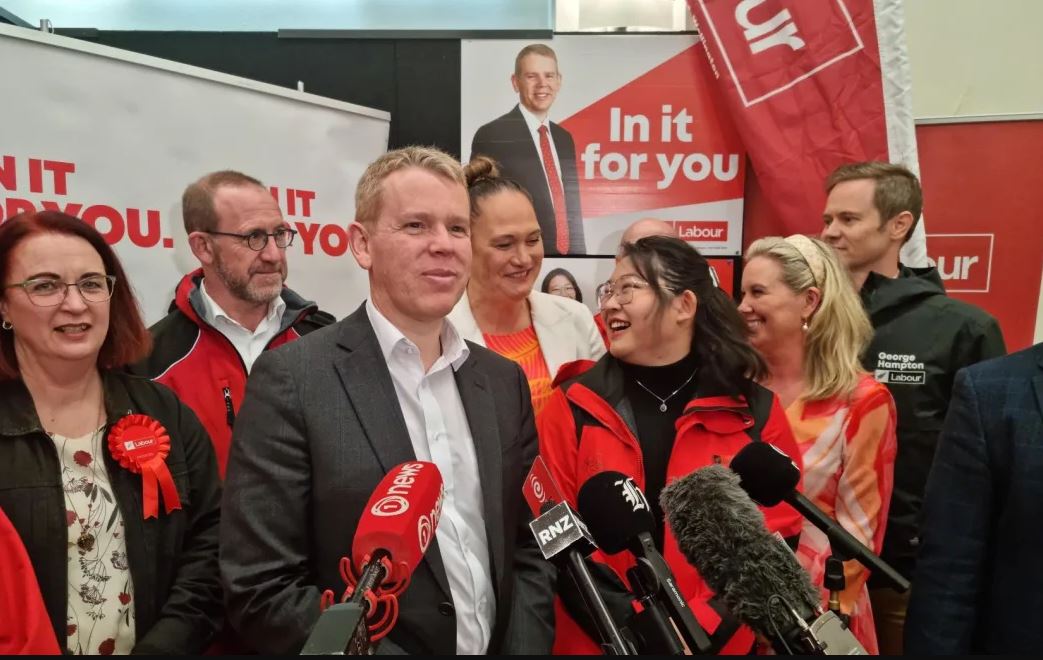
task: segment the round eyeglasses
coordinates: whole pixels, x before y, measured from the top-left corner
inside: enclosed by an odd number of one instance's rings
[[[243,241],[247,244],[249,248],[255,251],[263,251],[267,245],[270,238],[274,239],[275,243],[278,248],[283,249],[291,245],[298,232],[288,228],[283,227],[269,233],[259,229],[244,234],[228,232],[209,231],[204,232],[211,235],[234,237]]]
[[[598,286],[596,290],[596,297],[600,307],[606,306],[613,295],[621,306],[630,303],[636,290],[650,288],[648,283],[634,276],[629,277],[623,276],[616,282],[608,281]]]

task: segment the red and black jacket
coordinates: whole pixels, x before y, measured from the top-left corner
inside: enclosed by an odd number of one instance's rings
[[[181,400],[195,412],[210,435],[217,456],[220,475],[224,478],[235,416],[243,399],[248,374],[240,355],[230,340],[205,321],[204,307],[199,286],[203,271],[197,270],[183,277],[179,284],[168,315],[150,328],[154,342],[153,351],[147,359],[134,367],[133,372],[146,376],[171,388]],[[284,288],[281,296],[286,305],[279,332],[267,345],[266,350],[277,347],[334,322],[334,318],[288,288]]]
[[[585,361],[563,366],[558,375],[557,385],[537,421],[541,455],[567,500],[575,507],[577,493],[586,480],[602,471],[618,471],[630,476],[643,491],[645,487],[644,465],[633,413],[624,393],[623,372],[617,360],[608,354],[596,363]],[[773,392],[750,382],[750,397],[695,395],[676,423],[677,433],[667,469],[666,484],[699,468],[716,463],[726,464],[747,443],[757,440],[771,443],[789,455],[798,466],[802,466],[800,454],[785,414]],[[700,624],[715,640],[721,653],[746,653],[754,646],[754,634],[749,628],[736,626],[726,633],[716,604],[711,604],[714,594],[680,552],[674,536],[666,526],[662,553]],[[573,619],[559,600],[556,607],[557,628],[554,653],[599,654],[598,646]],[[789,538],[799,536],[803,519],[791,506],[784,504],[762,509],[768,530]],[[604,566],[626,585],[626,570],[636,563],[629,551],[610,556],[598,551],[591,558]],[[695,392],[706,392],[705,384],[698,384]]]

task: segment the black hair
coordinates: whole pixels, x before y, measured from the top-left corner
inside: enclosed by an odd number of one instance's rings
[[[698,301],[690,353],[694,354],[700,367],[700,386],[721,390],[708,394],[749,395],[753,381],[766,373],[766,364],[748,340],[749,331],[733,301],[713,283],[708,262],[694,247],[677,237],[649,236],[621,246],[620,258],[630,258],[638,274],[649,283],[657,298],[660,315],[673,294],[678,295],[687,290],[692,291]]]
[[[481,199],[503,191],[513,191],[521,194],[532,204],[532,198],[529,192],[515,180],[501,176],[500,167],[496,161],[488,157],[479,155],[473,157],[471,161],[464,167],[464,171],[470,203],[470,214],[472,219],[479,215],[479,203]]]
[[[559,275],[564,277],[569,280],[575,291],[576,295],[575,299],[579,302],[583,302],[582,297],[582,293],[573,275],[567,270],[563,268],[556,268],[547,273],[541,285],[541,292],[548,293],[551,280]]]

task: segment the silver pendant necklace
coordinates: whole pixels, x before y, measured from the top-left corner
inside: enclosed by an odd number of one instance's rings
[[[687,386],[694,377],[698,370],[698,368],[692,372],[692,373],[684,383],[665,398],[659,396],[638,380],[635,378],[635,382],[647,392],[660,402],[659,411],[662,412],[667,412],[667,402],[681,391],[686,386]]]

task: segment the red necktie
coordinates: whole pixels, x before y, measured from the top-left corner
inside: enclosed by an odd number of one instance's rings
[[[543,164],[547,177],[555,214],[556,232],[556,246],[559,254],[567,254],[569,246],[569,231],[563,187],[555,163],[546,125],[539,126],[540,149]]]

